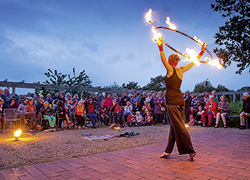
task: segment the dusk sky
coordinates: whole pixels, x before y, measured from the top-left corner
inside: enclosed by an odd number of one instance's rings
[[[159,75],[165,75],[166,71],[160,59],[158,47],[152,40],[151,26],[145,21],[144,16],[148,9],[152,7],[156,25],[167,26],[165,22],[166,16],[170,17],[172,22],[177,26],[178,30],[197,37],[208,44],[208,50],[213,53],[214,43],[214,35],[225,21],[219,13],[212,11],[211,6],[212,0],[98,0],[0,0],[0,55],[1,67],[0,80],[8,79],[8,81],[42,82],[46,80],[45,73],[48,68],[67,74],[72,74],[72,70],[75,66],[77,75],[81,70],[85,70],[91,81],[93,86],[107,86],[115,82],[119,85],[133,81],[138,82],[141,87],[149,82],[151,77],[155,77]],[[221,84],[232,90],[237,90],[244,86],[250,86],[248,70],[243,71],[242,75],[236,75],[236,65],[232,63],[230,67],[220,70],[205,63],[194,67],[189,71],[185,73],[181,89],[182,91],[193,90],[196,83],[209,79],[215,88]],[[185,37],[169,31],[161,31],[166,42],[182,52],[187,48],[195,49],[198,55],[200,46]],[[166,56],[175,53],[165,46],[164,48]],[[180,62],[179,67],[186,64],[189,62]]]

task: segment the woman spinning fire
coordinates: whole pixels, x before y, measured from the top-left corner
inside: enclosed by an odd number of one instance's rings
[[[162,42],[162,38],[161,36],[157,42],[160,51],[161,59],[167,71],[165,80],[167,92],[166,95],[166,100],[168,116],[170,121],[170,129],[168,143],[165,152],[159,158],[166,158],[171,155],[175,142],[175,140],[177,145],[179,154],[189,154],[189,159],[191,162],[196,154],[192,144],[189,133],[185,126],[184,122],[182,118],[184,114],[184,99],[180,89],[183,77],[183,73],[187,71],[196,64],[193,62],[189,63],[188,65],[177,68],[177,65],[180,60],[179,56],[175,54],[170,55],[167,61],[163,48]],[[199,60],[203,55],[206,48],[206,44],[204,43],[199,54],[196,58]]]

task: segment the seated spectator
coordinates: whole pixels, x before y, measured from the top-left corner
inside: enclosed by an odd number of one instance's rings
[[[68,121],[68,126],[72,127],[71,126],[73,125],[71,121],[70,122],[67,114],[67,108],[66,110],[65,105],[63,101],[61,100],[58,101],[58,105],[55,109],[59,116],[59,120],[58,118],[59,124],[59,128],[61,128],[62,120],[64,123],[64,130],[68,129],[67,128],[67,123]]]
[[[3,132],[4,127],[3,129],[5,123],[4,122],[4,109],[6,109],[6,107],[4,103],[4,101],[1,97],[0,100],[0,129],[1,127],[0,132]]]
[[[203,127],[205,127],[206,119],[207,116],[208,118],[208,126],[209,128],[212,124],[212,120],[213,116],[215,118],[217,114],[217,104],[214,100],[214,96],[211,95],[209,98],[211,99],[207,102],[205,108],[204,106],[205,112],[203,113],[202,114]]]
[[[191,121],[190,120],[190,115],[193,115],[193,117],[196,117],[197,112],[194,110],[194,107],[190,107],[190,109],[188,113],[188,117],[189,117],[187,122]]]
[[[38,115],[40,112],[41,108],[43,108],[44,104],[44,102],[42,98],[40,97],[39,96],[38,101],[36,105],[36,114]]]
[[[216,90],[214,90],[211,92],[213,97],[214,97],[214,101],[218,104],[219,100],[218,96],[216,94]]]
[[[244,92],[242,97],[243,99],[243,106],[240,116],[240,129],[245,129],[246,127],[245,122],[245,118],[250,117],[250,101],[249,94],[246,92]]]
[[[151,107],[147,101],[144,101],[144,106],[142,108],[142,116],[145,117],[148,112],[151,114]]]
[[[228,102],[225,100],[225,96],[221,96],[220,98],[221,100],[218,104],[218,112],[216,118],[216,123],[215,128],[217,128],[219,123],[220,117],[221,117],[223,121],[224,127],[224,128],[228,127],[226,125],[226,116],[230,115],[229,114],[230,107]]]
[[[152,125],[154,125],[153,118],[150,113],[151,112],[147,112],[145,118],[145,124],[148,125],[154,126]]]
[[[77,123],[78,129],[86,129],[86,127],[84,125],[85,121],[84,108],[82,101],[78,101],[78,104],[75,108],[75,113],[77,117]]]
[[[28,131],[33,132],[33,130],[35,127],[39,130],[43,129],[42,128],[38,123],[36,118],[36,114],[35,107],[33,104],[33,99],[28,99],[27,105],[25,106],[24,110],[25,118],[28,119],[29,119],[29,128],[30,130]]]
[[[55,116],[55,110],[52,109],[51,105],[48,105],[50,104],[46,101],[45,100],[44,105],[40,110],[40,113],[41,111],[43,117],[49,121],[49,124],[51,129],[55,128],[56,117]]]
[[[203,115],[201,114],[205,111],[201,108],[203,107],[201,106],[198,107],[198,112],[196,113],[195,120],[198,122],[196,123],[200,125],[203,124],[201,116]]]
[[[12,98],[12,94],[9,93],[9,89],[7,87],[4,91],[5,99],[5,106],[8,107],[9,107],[10,103],[10,101]]]
[[[17,109],[19,107],[19,103],[15,101],[17,100],[14,98],[13,97],[10,101],[10,104],[8,108],[12,108]]]
[[[187,125],[191,126],[195,125],[197,121],[195,120],[193,114],[190,114],[189,117],[189,123],[188,121]]]
[[[131,113],[127,118],[127,123],[131,128],[132,124],[138,123],[137,122],[134,115]]]
[[[116,120],[115,121],[115,122],[119,122],[122,128],[123,126],[124,128],[124,123],[122,117],[122,107],[118,105],[117,101],[115,100],[114,99],[111,107],[112,119]]]
[[[109,120],[109,118],[106,105],[105,104],[105,100],[102,100],[100,106],[99,112],[100,116],[100,125],[107,126],[109,123],[108,118]]]
[[[53,100],[54,99],[52,99],[50,94],[47,94],[47,98],[43,101],[49,102],[47,103],[52,104]]]
[[[200,107],[200,99],[198,94],[196,94],[194,98],[193,98],[191,102],[191,106],[195,108],[194,109],[197,113],[198,109],[199,105]]]
[[[93,125],[92,127],[95,128],[97,127],[97,122],[96,124],[97,119],[97,115],[95,113],[95,106],[97,103],[91,99],[89,99],[89,101],[87,103],[87,110],[88,114],[87,112],[87,117],[89,117]]]
[[[134,112],[132,110],[133,108],[130,102],[131,101],[126,101],[126,106],[124,108],[124,119],[126,120],[128,116],[132,113]]]
[[[144,125],[145,124],[144,119],[140,113],[141,112],[137,111],[135,117],[136,121],[136,125]]]
[[[141,111],[141,109],[140,105],[138,101],[135,101],[133,105],[132,111],[134,114],[138,111]],[[138,96],[137,95],[137,97],[138,97]]]

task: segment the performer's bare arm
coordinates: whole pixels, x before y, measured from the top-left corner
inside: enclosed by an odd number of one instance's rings
[[[192,62],[188,64],[185,66],[180,67],[180,69],[181,69],[183,73],[187,71],[195,65],[195,64],[192,60]],[[204,42],[203,45],[201,49],[201,51],[197,57],[196,57],[198,61],[200,58],[201,58],[204,53],[206,49],[206,45],[207,46]]]
[[[162,62],[167,70],[167,75],[170,76],[168,75],[172,74],[173,70],[172,66],[169,64],[166,58],[165,54],[163,50],[161,51],[160,49],[160,54]],[[162,37],[160,37],[157,42],[157,43],[159,47],[159,49],[162,45]]]

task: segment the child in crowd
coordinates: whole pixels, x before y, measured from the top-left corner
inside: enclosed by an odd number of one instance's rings
[[[136,123],[136,121],[135,117],[132,113],[128,116],[127,121],[127,123],[131,128],[132,124]]]
[[[140,113],[141,112],[137,111],[135,116],[136,120],[136,126],[139,125],[144,125],[145,124],[144,119]]]
[[[53,129],[55,128],[56,117],[54,116],[55,110],[52,109],[51,104],[50,107],[47,101],[46,102],[45,100],[44,105],[41,109],[42,110],[40,110],[44,118],[48,120],[49,122],[50,128]]]
[[[154,125],[153,120],[153,118],[150,114],[150,112],[147,112],[145,117],[145,121],[146,125],[150,125],[153,126]]]
[[[196,124],[196,119],[195,121],[194,117],[192,113],[189,117],[189,123],[188,121],[187,125],[192,126]]]
[[[102,126],[108,125],[109,122],[108,121],[109,115],[108,117],[107,110],[107,106],[106,108],[105,102],[106,101],[102,100],[102,104],[101,102],[99,113],[100,113],[100,125],[104,125]]]
[[[204,114],[204,109],[203,111],[202,106],[199,106],[198,108],[198,112],[196,113],[195,120],[198,122],[196,123],[200,125],[203,124],[202,119],[201,121],[201,116],[203,112]]]

